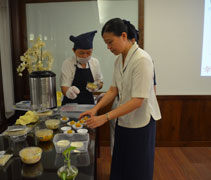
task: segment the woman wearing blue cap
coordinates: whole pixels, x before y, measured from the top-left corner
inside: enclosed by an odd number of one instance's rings
[[[74,44],[73,51],[75,55],[71,58],[64,61],[62,66],[61,79],[61,89],[64,96],[62,103],[62,105],[67,103],[90,104],[94,104],[93,92],[98,90],[102,88],[103,84],[103,77],[100,68],[99,62],[96,58],[92,57],[93,43],[93,39],[97,31],[93,31],[91,32],[85,33],[75,37],[71,35],[70,39]],[[97,87],[91,89],[87,88],[87,82],[95,83]]]
[[[138,46],[138,44],[133,40],[138,38],[137,32],[134,26],[128,21],[119,18],[115,18],[108,21],[103,27],[102,32],[102,36],[109,50],[114,54],[118,56],[115,62],[112,84],[109,89],[99,103],[90,110],[81,114],[79,118],[85,115],[90,115],[90,118],[86,120],[87,126],[91,128],[95,128],[100,126],[112,119],[118,118],[117,119],[115,130],[115,138],[114,145],[111,168],[110,180],[153,180],[154,153],[156,128],[156,121],[161,118],[160,110],[158,104],[155,93],[153,80],[154,72],[153,73],[154,66],[151,58],[149,54]],[[105,114],[96,116],[97,111],[113,101],[117,95],[119,98],[117,108],[116,108]]]

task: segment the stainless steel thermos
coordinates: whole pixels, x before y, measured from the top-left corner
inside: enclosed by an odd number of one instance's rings
[[[29,76],[30,94],[31,102],[31,106],[32,110],[42,111],[48,109],[56,108],[57,107],[56,88],[56,74],[50,71],[33,71]]]

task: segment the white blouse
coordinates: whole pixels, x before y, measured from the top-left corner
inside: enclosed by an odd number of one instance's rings
[[[132,128],[137,128],[146,126],[149,123],[151,116],[156,120],[159,120],[161,117],[160,111],[157,100],[154,90],[153,77],[153,63],[151,58],[149,54],[143,50],[135,43],[130,49],[126,57],[125,62],[123,68],[122,61],[122,55],[119,55],[115,63],[113,78],[112,82],[112,86],[118,88],[119,96],[119,102],[118,106],[127,102],[132,98],[144,98],[142,106],[127,114],[118,118],[118,125],[125,127]]]
[[[75,56],[71,57],[73,58],[69,58],[64,61],[62,65],[60,81],[60,85],[69,87],[71,86],[74,79],[76,68],[76,66],[80,68],[82,68],[82,67],[77,61]],[[90,69],[93,76],[94,81],[101,82],[103,82],[103,76],[101,72],[99,61],[96,58],[92,57],[91,58],[89,61],[89,66],[87,62],[86,68],[89,68],[90,65]]]

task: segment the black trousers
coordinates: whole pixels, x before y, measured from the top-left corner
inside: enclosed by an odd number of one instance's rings
[[[156,127],[156,123],[152,117],[149,124],[144,127],[140,128],[127,128],[119,126],[116,123],[115,134],[114,147],[111,167],[110,180],[153,180],[154,158],[155,141]]]

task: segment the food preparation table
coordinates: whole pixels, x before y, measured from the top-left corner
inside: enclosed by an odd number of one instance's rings
[[[41,119],[39,123],[33,126],[31,131],[29,132],[25,141],[16,142],[12,141],[9,137],[5,136],[0,136],[0,150],[6,150],[7,153],[13,154],[13,156],[7,163],[4,167],[0,167],[0,180],[25,180],[29,179],[44,180],[59,180],[57,173],[57,171],[64,163],[62,154],[57,154],[52,140],[47,142],[42,142],[38,141],[34,134],[34,130],[36,126],[41,126],[45,119]],[[75,180],[96,180],[96,130],[89,130],[90,137],[90,141],[88,147],[88,152],[82,153],[71,153],[71,164],[78,168],[79,172]],[[43,151],[41,159],[39,162],[33,165],[27,165],[22,162],[19,156],[19,151],[23,148],[29,146],[36,146],[41,147]],[[54,135],[61,132],[60,127],[57,131],[54,130]],[[66,125],[64,124],[60,124],[61,127]]]

